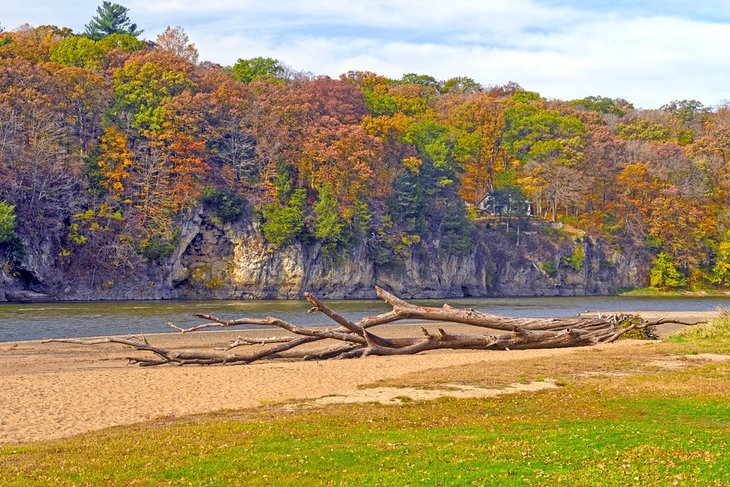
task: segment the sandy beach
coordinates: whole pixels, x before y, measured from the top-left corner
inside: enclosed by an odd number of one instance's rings
[[[334,394],[353,394],[364,385],[414,372],[455,365],[555,356],[573,353],[578,349],[511,351],[437,351],[414,356],[377,357],[349,360],[307,362],[297,361],[268,361],[245,366],[183,367],[167,366],[144,368],[127,364],[126,357],[139,356],[138,352],[113,344],[89,346],[29,341],[0,343],[0,411],[0,444],[53,439],[111,426],[129,424],[161,417],[176,417],[225,409],[241,409],[290,400],[313,399]],[[150,342],[163,347],[181,349],[206,348],[226,345],[238,336],[256,337],[282,336],[280,329],[206,332],[191,334],[166,334],[146,335]],[[418,334],[419,325],[389,325],[387,336]],[[672,313],[674,318],[689,322],[707,321],[717,313]],[[661,325],[660,336],[676,330],[676,325]],[[666,316],[648,312],[640,314],[649,319]],[[449,327],[455,331],[467,327]]]

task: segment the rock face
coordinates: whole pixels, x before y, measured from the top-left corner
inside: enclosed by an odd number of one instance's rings
[[[375,298],[374,285],[384,287],[405,298],[442,298],[472,296],[567,296],[612,294],[618,289],[642,285],[648,269],[646,256],[622,255],[586,238],[549,237],[539,228],[521,237],[518,246],[514,235],[508,235],[502,230],[479,228],[477,246],[470,255],[461,257],[445,255],[434,241],[426,248],[402,256],[401,263],[378,267],[369,256],[366,246],[358,242],[351,250],[332,256],[324,255],[321,245],[296,243],[281,249],[275,249],[264,240],[257,222],[251,217],[232,224],[221,224],[198,210],[184,221],[178,246],[164,263],[152,265],[136,275],[104,281],[89,274],[68,279],[50,256],[59,254],[46,243],[28,253],[33,258],[25,259],[9,273],[7,264],[0,272],[0,300],[14,301],[22,299],[79,300],[112,299],[297,299],[307,290],[323,298],[338,299]],[[563,259],[572,253],[577,245],[582,245],[585,255],[584,263],[577,270],[565,264]]]

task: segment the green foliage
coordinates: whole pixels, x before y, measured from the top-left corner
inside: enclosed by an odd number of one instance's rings
[[[387,93],[369,89],[364,89],[363,91],[365,102],[368,112],[374,116],[393,116],[399,111],[398,102],[395,97]]]
[[[679,288],[687,285],[687,280],[676,268],[672,259],[667,253],[660,252],[653,263],[650,273],[650,286],[660,288]]]
[[[632,140],[657,141],[665,141],[669,140],[671,133],[669,129],[647,119],[642,118],[638,118],[630,123],[620,123],[616,125],[616,134],[625,139]]]
[[[512,96],[512,100],[517,103],[527,103],[535,101],[539,101],[541,98],[539,93],[525,90],[520,88],[517,88]]]
[[[514,158],[524,162],[531,160],[551,160],[560,164],[571,164],[576,162],[577,155],[585,144],[584,138],[586,131],[584,123],[579,119],[571,115],[564,115],[556,111],[543,109],[528,103],[519,103],[505,109],[505,121],[506,125],[503,137],[504,148]]]
[[[462,200],[455,198],[448,201],[441,210],[442,215],[439,230],[441,237],[441,249],[447,253],[453,255],[462,256],[470,254],[474,248],[475,242],[474,234],[475,230],[473,223],[467,217],[465,206]]]
[[[445,171],[450,171],[453,165],[453,159],[451,154],[452,142],[449,140],[446,128],[443,124],[430,119],[422,119],[410,125],[404,137],[405,141],[414,144],[422,158],[430,162],[436,170]]]
[[[200,201],[207,206],[212,209],[213,213],[224,223],[236,221],[243,211],[245,204],[245,198],[239,195],[230,189],[221,189],[212,187],[208,187],[203,190],[200,197]]]
[[[79,223],[72,223],[69,227],[69,231],[66,237],[67,242],[76,246],[84,245],[88,242],[88,238],[84,235],[80,233]]]
[[[520,187],[513,184],[504,184],[489,193],[490,200],[490,205],[495,214],[510,217],[523,218],[527,216],[527,201]]]
[[[593,111],[604,114],[613,114],[619,116],[625,115],[629,110],[633,110],[634,106],[626,100],[619,98],[614,99],[600,96],[589,96],[582,99],[578,99],[567,102],[572,106],[582,108],[589,111]]]
[[[722,287],[730,287],[730,240],[725,240],[727,241],[720,242],[718,246],[715,258],[715,264],[712,270],[712,274],[711,281],[715,284]],[[730,237],[729,233],[726,237]]]
[[[557,267],[554,261],[550,260],[543,262],[540,266],[541,270],[549,277],[553,278],[557,276]]]
[[[292,167],[282,161],[277,166],[276,176],[273,182],[278,191],[279,199],[282,204],[286,204],[294,189],[294,183],[292,175]]]
[[[638,327],[623,333],[620,337],[621,340],[633,339],[642,340],[653,340],[659,338],[656,334],[653,326],[642,326],[646,323],[639,315],[624,315],[618,323],[619,329],[624,329],[636,326]]]
[[[419,172],[403,171],[396,179],[393,184],[393,190],[389,204],[390,214],[394,222],[397,222],[406,233],[424,236],[429,232],[429,219],[434,212],[435,204],[435,196],[437,189],[429,170],[433,167],[428,163],[423,163]]]
[[[105,51],[108,51],[114,49],[119,49],[128,52],[134,52],[142,50],[146,48],[146,43],[127,33],[113,33],[97,41],[97,45]]]
[[[645,240],[645,245],[648,250],[658,253],[663,248],[663,242],[661,238],[657,236],[653,235],[648,235]]]
[[[433,76],[413,73],[407,73],[409,74],[404,74],[400,81],[405,84],[416,84],[421,86],[434,88],[438,88],[439,83]]]
[[[117,33],[128,34],[135,37],[139,36],[143,31],[137,29],[137,25],[130,20],[127,15],[129,9],[121,5],[107,1],[104,1],[97,9],[97,14],[85,27],[85,32],[86,36],[93,40],[99,40],[109,35]]]
[[[563,257],[563,263],[575,271],[580,271],[583,267],[585,262],[586,256],[583,244],[582,243],[578,243],[570,256]]]
[[[347,242],[346,230],[346,225],[339,213],[338,204],[331,186],[325,183],[320,190],[318,200],[313,209],[315,214],[313,229],[314,236],[323,243],[324,248],[329,251],[333,251],[338,246]]]
[[[306,190],[302,189],[294,189],[287,205],[283,206],[275,203],[264,205],[263,210],[263,215],[264,221],[261,226],[266,240],[275,245],[281,247],[291,244],[298,237],[302,235],[305,229],[305,208]]]
[[[353,208],[352,225],[359,235],[366,235],[370,232],[373,216],[367,201],[358,197],[353,204]]]
[[[10,205],[5,200],[0,200],[0,244],[8,243],[13,239],[15,230],[15,222],[16,218],[15,211],[15,207]]]
[[[442,93],[458,93],[462,94],[471,93],[477,93],[483,89],[481,85],[471,78],[462,76],[451,78],[444,83],[441,89]]]
[[[707,112],[709,109],[703,106],[701,102],[697,100],[688,100],[676,100],[662,106],[661,109],[672,113],[676,118],[685,123],[692,122],[700,113]]]
[[[134,114],[133,126],[141,130],[159,131],[162,127],[165,115],[164,101],[192,87],[193,83],[181,72],[173,70],[152,62],[139,63],[133,62],[126,64],[114,73],[114,92],[116,99],[116,110],[121,111],[128,110]]]
[[[256,57],[248,59],[239,59],[231,69],[233,76],[241,82],[248,83],[256,79],[275,79],[280,77],[284,74],[285,70],[284,66],[278,60],[271,58]]]
[[[680,130],[677,135],[677,143],[681,146],[686,146],[692,144],[694,141],[694,132],[691,130]]]
[[[91,68],[95,69],[100,67],[105,54],[101,46],[96,42],[88,38],[80,36],[73,36],[61,40],[59,43],[51,48],[50,55],[51,60],[67,66],[72,66],[84,68]]]
[[[168,237],[162,234],[156,234],[149,238],[142,246],[142,254],[150,261],[161,262],[166,257],[172,254],[178,243],[181,232],[180,229],[175,229],[170,237]]]

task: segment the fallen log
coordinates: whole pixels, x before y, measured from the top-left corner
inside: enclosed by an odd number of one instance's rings
[[[171,323],[167,324],[183,334],[211,328],[226,328],[247,325],[281,328],[290,332],[292,336],[252,339],[241,337],[226,347],[212,351],[179,351],[152,346],[144,337],[117,338],[113,337],[92,340],[60,339],[48,341],[91,345],[106,343],[116,343],[143,352],[150,352],[153,357],[128,357],[130,363],[148,366],[168,364],[175,365],[219,365],[249,364],[258,360],[280,358],[282,354],[303,346],[324,340],[337,341],[336,345],[321,351],[310,351],[302,356],[306,360],[342,359],[369,356],[408,355],[436,349],[507,350],[577,347],[612,342],[630,332],[642,331],[645,335],[651,326],[668,321],[648,322],[634,315],[614,314],[588,317],[552,318],[513,318],[489,314],[469,309],[457,309],[446,304],[442,307],[425,307],[411,304],[380,288],[376,288],[376,294],[392,307],[390,311],[353,322],[340,315],[314,296],[306,292],[305,297],[314,306],[309,312],[320,312],[336,323],[337,327],[302,327],[274,317],[227,320],[205,314],[194,315],[207,322],[187,329]],[[387,338],[371,332],[372,328],[403,320],[418,320],[426,322],[454,323],[502,332],[498,334],[468,334],[447,332],[443,326],[434,333],[423,327],[421,337]],[[262,345],[276,345],[249,353],[230,352],[236,347]]]

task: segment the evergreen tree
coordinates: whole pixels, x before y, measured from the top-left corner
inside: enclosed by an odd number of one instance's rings
[[[127,15],[129,9],[121,5],[105,1],[97,9],[98,15],[94,16],[90,22],[85,26],[86,30],[85,32],[86,36],[93,40],[97,41],[109,35],[117,33],[128,34],[137,38],[144,30],[137,30],[137,25],[131,22]]]
[[[14,209],[15,207],[8,204],[4,201],[0,199],[0,243],[6,243],[11,241],[14,235],[15,229],[15,216]]]
[[[320,191],[318,200],[313,209],[315,214],[314,225],[314,236],[322,242],[324,248],[328,251],[332,251],[340,244],[347,240],[345,234],[345,223],[339,215],[338,204],[331,186],[328,184],[324,184]]]
[[[290,197],[288,204],[283,206],[276,203],[264,205],[263,210],[264,221],[261,226],[266,240],[277,246],[282,247],[293,243],[296,238],[303,234],[305,227],[305,208],[306,190],[302,189],[295,189]]]

